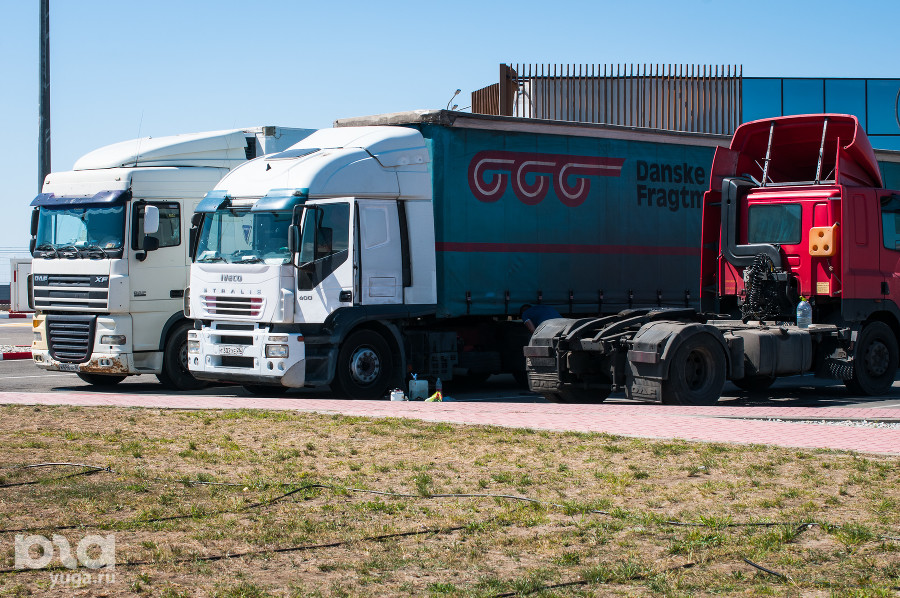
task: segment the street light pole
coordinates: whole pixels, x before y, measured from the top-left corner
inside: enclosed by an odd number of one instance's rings
[[[38,158],[39,180],[38,191],[40,194],[45,178],[51,169],[51,140],[50,117],[50,83],[49,44],[49,0],[40,0],[40,47],[39,60],[40,64],[39,101],[39,125]]]

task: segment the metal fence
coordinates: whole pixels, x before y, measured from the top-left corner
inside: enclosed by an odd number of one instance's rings
[[[671,130],[729,134],[741,123],[742,69],[741,65],[661,65],[657,64],[599,65],[501,64],[499,83],[472,92],[472,111],[477,113],[655,128]]]

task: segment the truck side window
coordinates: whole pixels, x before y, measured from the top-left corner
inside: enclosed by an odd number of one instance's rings
[[[320,209],[307,210],[303,226],[299,259],[299,265],[312,264],[312,269],[305,271],[298,271],[298,290],[311,290],[347,260],[349,244],[350,207],[348,203],[321,204]]]
[[[900,251],[900,196],[894,195],[882,199],[882,223],[883,241],[884,247],[891,250]]]
[[[160,248],[180,245],[180,206],[176,203],[151,203],[159,209],[159,230],[150,236],[158,238]],[[134,210],[132,232],[132,249],[139,250],[143,248],[143,210]]]
[[[801,204],[756,204],[748,207],[748,243],[765,243],[785,245],[792,245],[800,243],[802,239],[801,221],[802,209]]]

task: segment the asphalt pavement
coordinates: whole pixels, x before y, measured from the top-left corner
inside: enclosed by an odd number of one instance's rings
[[[85,383],[72,373],[48,372],[35,366],[31,360],[0,361],[0,404],[44,404],[199,409],[261,408],[309,411],[354,415],[410,417],[432,421],[607,433],[653,438],[674,438],[718,442],[757,443],[813,448],[828,448],[900,455],[900,385],[896,381],[890,395],[878,398],[854,396],[840,383],[806,376],[781,379],[767,393],[752,395],[727,384],[718,405],[711,407],[676,407],[630,402],[619,392],[600,405],[566,405],[548,403],[545,399],[517,386],[511,376],[494,376],[476,387],[456,385],[452,380],[444,382],[444,393],[455,401],[443,403],[338,400],[328,392],[317,390],[294,391],[279,399],[253,397],[239,386],[213,386],[195,392],[165,391],[152,375],[130,377],[115,387],[100,389]],[[31,343],[31,320],[0,320],[0,344],[26,345]]]

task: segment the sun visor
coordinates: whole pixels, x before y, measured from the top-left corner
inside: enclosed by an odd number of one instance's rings
[[[292,210],[296,205],[303,204],[308,197],[309,191],[307,188],[297,189],[292,189],[275,189],[271,190],[254,204],[250,211],[281,211]]]
[[[205,197],[200,202],[195,209],[195,213],[209,213],[214,212],[221,208],[226,202],[228,199],[226,191],[214,190],[207,193]]]
[[[92,195],[86,196],[61,196],[50,193],[42,193],[36,196],[30,205],[38,207],[72,206],[87,205],[97,205],[110,206],[124,203],[130,196],[130,191],[126,189],[121,190],[111,190],[101,191]]]

